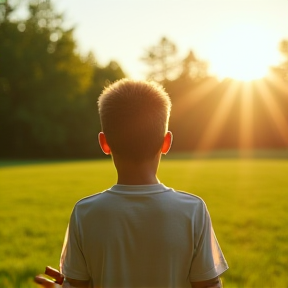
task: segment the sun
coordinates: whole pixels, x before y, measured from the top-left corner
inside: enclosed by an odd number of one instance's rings
[[[270,31],[262,27],[251,24],[238,24],[225,29],[226,30],[220,32],[210,45],[209,54],[208,56],[210,64],[211,72],[221,79],[226,78],[232,78],[237,80],[248,81],[262,78],[268,73],[269,67],[276,63],[278,55],[277,46],[277,42]]]

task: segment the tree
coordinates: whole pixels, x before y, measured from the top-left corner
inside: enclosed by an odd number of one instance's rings
[[[284,80],[288,81],[288,40],[282,40],[279,45],[279,49],[282,54],[286,59],[280,65],[277,69],[278,73],[282,76]]]
[[[100,120],[99,115],[97,112],[98,110],[97,101],[104,87],[115,81],[125,77],[125,73],[123,72],[121,68],[116,61],[110,61],[106,66],[102,67],[95,64],[93,67],[93,72],[91,84],[84,98],[85,100],[85,105],[82,106],[80,115],[82,116],[75,120],[76,124],[74,125],[78,127],[77,131],[79,131],[78,135],[72,134],[74,136],[73,140],[72,147],[77,147],[81,152],[82,157],[104,156],[100,148],[97,144],[97,136],[101,129],[100,124]]]
[[[187,55],[182,61],[181,66],[182,64],[182,71],[179,78],[188,78],[191,80],[196,81],[201,80],[207,77],[208,73],[207,69],[208,67],[207,63],[203,61],[196,58],[192,50],[190,50]]]
[[[185,79],[194,82],[207,77],[207,63],[196,58],[192,50],[189,51],[187,55],[184,59],[179,58],[177,54],[177,46],[171,41],[165,37],[160,39],[158,44],[149,48],[141,59],[143,61],[149,66],[148,78],[154,80],[161,82],[173,81],[179,78]]]
[[[51,154],[63,144],[67,138],[67,117],[72,107],[86,91],[90,84],[92,72],[92,67],[87,61],[75,52],[76,45],[72,36],[73,30],[64,31],[61,26],[61,17],[54,12],[49,2],[42,2],[38,4],[29,5],[30,16],[28,20],[21,22],[11,22],[6,19],[1,25],[0,38],[1,45],[0,52],[1,57],[0,64],[2,68],[0,73],[6,113],[4,111],[5,135],[6,150],[15,155],[20,154],[29,156],[32,151],[34,155],[38,151],[39,155]]]
[[[0,25],[0,108],[1,117],[0,132],[0,157],[67,157],[96,156],[97,149],[88,149],[91,131],[97,136],[97,131],[93,130],[98,125],[96,99],[93,108],[93,120],[88,117],[92,112],[90,94],[92,88],[97,86],[94,75],[97,69],[103,72],[96,64],[92,54],[84,56],[77,52],[77,46],[73,36],[73,29],[64,29],[62,23],[62,16],[55,12],[50,1],[29,4],[29,17],[23,21],[11,21],[7,15],[7,9],[3,10],[5,14]],[[111,62],[106,68],[105,73],[109,74],[112,82],[121,69],[116,62]],[[96,147],[95,140],[90,144]]]
[[[158,44],[149,48],[150,49],[146,50],[144,56],[140,59],[143,61],[149,66],[150,71],[148,74],[148,78],[161,82],[161,81],[166,80],[177,77],[179,73],[179,69],[177,57],[177,48],[175,44],[171,41],[165,37],[160,39]]]

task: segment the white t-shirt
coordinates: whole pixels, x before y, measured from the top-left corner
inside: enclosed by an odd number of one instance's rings
[[[181,191],[176,191],[161,184],[153,185],[116,185],[105,191],[80,200],[74,207],[67,231],[60,262],[61,272],[68,278],[83,280],[92,279],[93,287],[123,287],[127,288],[132,287],[191,287],[190,282],[209,280],[223,273],[228,267],[215,236],[208,211],[204,202],[201,198]]]

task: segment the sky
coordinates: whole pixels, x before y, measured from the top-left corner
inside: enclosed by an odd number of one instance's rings
[[[240,67],[243,62],[251,62],[250,67],[242,67],[242,70],[250,70],[254,67],[277,63],[279,62],[278,43],[283,39],[288,39],[288,0],[80,0],[51,0],[56,10],[64,14],[65,25],[75,27],[75,38],[82,54],[92,50],[98,63],[105,65],[111,60],[117,61],[128,76],[136,78],[144,78],[148,68],[140,59],[148,48],[158,43],[164,36],[176,44],[179,52],[179,57],[184,57],[191,48],[198,58],[209,62],[210,70],[217,74],[232,74],[231,69],[235,71],[235,67],[229,68],[227,65]],[[236,54],[239,58],[238,62],[233,62]],[[252,55],[247,54],[248,46]]]

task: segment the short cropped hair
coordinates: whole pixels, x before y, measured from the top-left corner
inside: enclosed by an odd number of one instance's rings
[[[135,161],[142,161],[154,157],[162,147],[164,136],[168,130],[168,125],[171,108],[171,101],[169,96],[161,85],[151,81],[142,81],[122,79],[112,84],[104,89],[98,100],[98,105],[102,129],[106,137],[107,142],[113,154]]]

